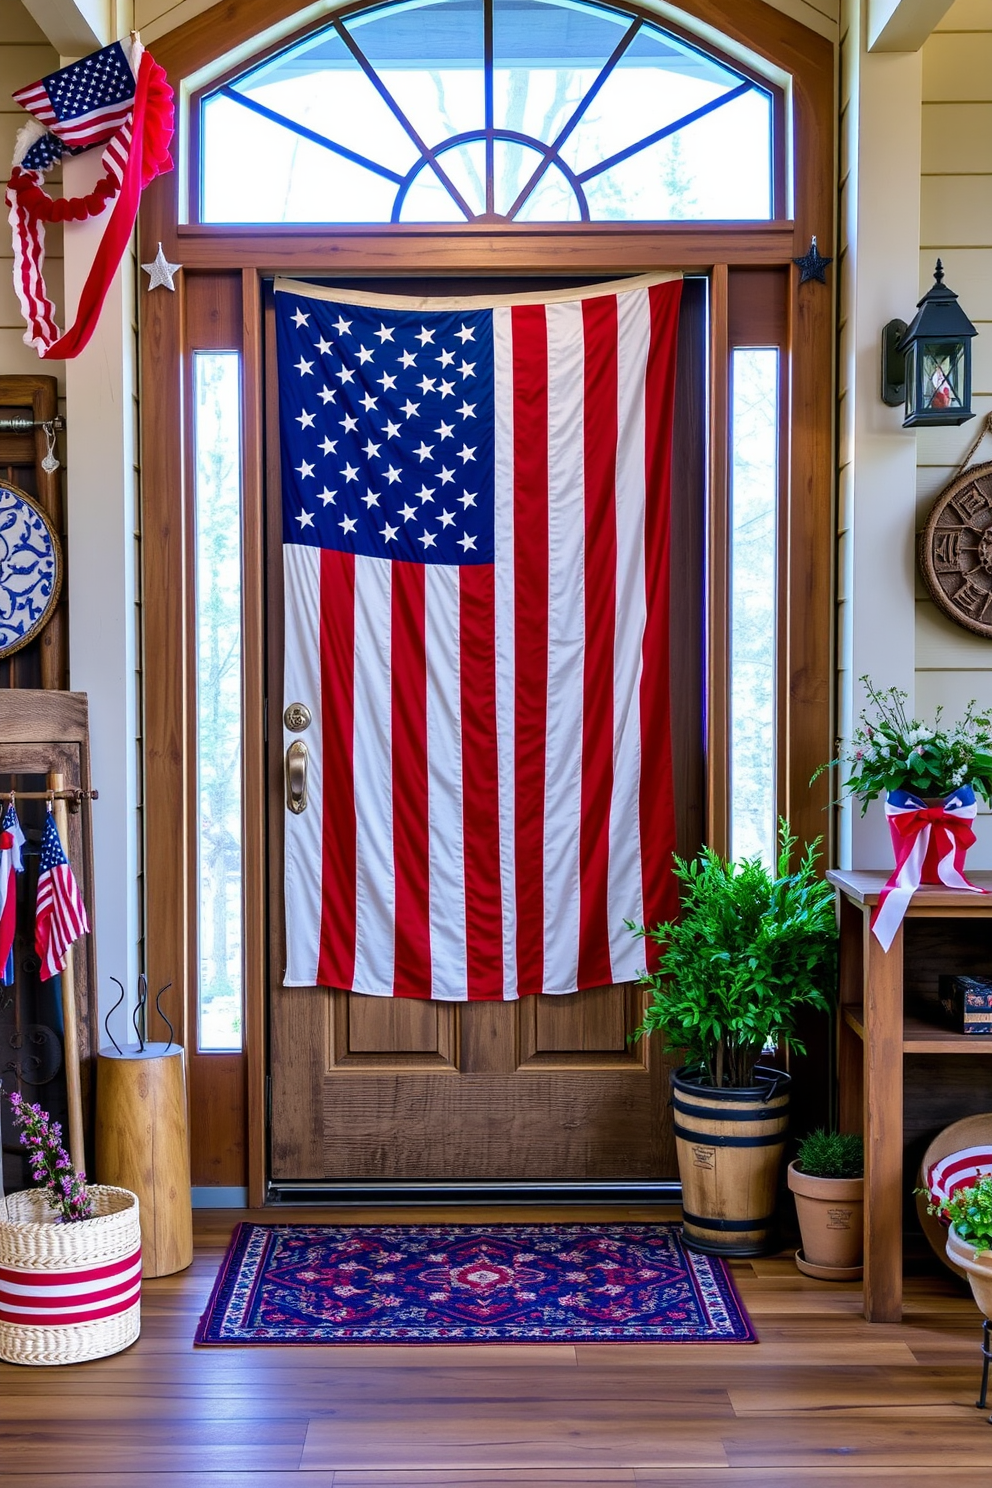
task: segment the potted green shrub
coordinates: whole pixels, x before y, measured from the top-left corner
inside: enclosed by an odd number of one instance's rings
[[[975,1302],[986,1318],[992,1319],[992,1175],[986,1174],[969,1184],[956,1189],[948,1198],[941,1198],[928,1205],[929,1212],[937,1214],[949,1224],[946,1245],[947,1260],[967,1274]]]
[[[805,1274],[824,1280],[859,1280],[863,1267],[863,1189],[864,1149],[861,1135],[826,1131],[821,1128],[810,1133],[801,1141],[796,1157],[788,1169],[788,1185],[794,1196],[803,1246],[796,1254],[797,1267]]]
[[[801,1008],[831,1009],[836,981],[836,921],[833,889],[816,874],[819,841],[806,847],[795,871],[789,867],[796,840],[781,823],[779,860],[772,871],[756,857],[733,863],[707,848],[691,863],[675,857],[674,871],[680,885],[681,918],[652,928],[628,926],[660,947],[656,966],[639,980],[651,995],[636,1038],[661,1032],[667,1048],[684,1054],[684,1065],[672,1073],[674,1124],[683,1198],[684,1237],[689,1247],[717,1254],[744,1256],[760,1254],[769,1248],[780,1164],[787,1136],[790,1077],[781,1070],[760,1065],[761,1052],[771,1047],[804,1053],[795,1020]]]

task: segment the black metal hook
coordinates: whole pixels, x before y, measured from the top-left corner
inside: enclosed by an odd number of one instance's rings
[[[119,1055],[123,1056],[123,1052],[110,1030],[109,1024],[111,1015],[121,1004],[125,999],[125,990],[122,982],[115,977],[109,979],[116,984],[120,989],[120,996],[111,1009],[109,1009],[104,1022],[105,1032]]]
[[[147,1004],[147,979],[143,973],[138,976],[138,999],[132,1015],[132,1021],[139,1044],[139,1054],[143,1054],[145,1047],[145,1039],[139,1023]]]
[[[155,1007],[158,1014],[166,1024],[169,1030],[169,1039],[164,1052],[167,1053],[174,1041],[174,1028],[166,1014],[161,1008],[160,1003],[160,999],[165,992],[171,988],[172,984],[171,982],[161,988],[156,997],[155,1002]]]

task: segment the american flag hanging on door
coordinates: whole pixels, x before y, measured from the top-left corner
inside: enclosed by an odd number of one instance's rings
[[[565,993],[633,978],[646,955],[623,921],[655,923],[677,907],[669,861],[675,844],[668,687],[670,470],[680,278],[497,302],[358,297],[277,280],[276,309],[282,463],[285,606],[285,704],[304,703],[314,718],[301,737],[309,752],[307,810],[286,815],[286,986],[334,986],[372,994],[451,1000],[511,999],[531,993]]]

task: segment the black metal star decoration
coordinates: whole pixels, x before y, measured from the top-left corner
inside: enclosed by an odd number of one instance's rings
[[[825,284],[825,269],[833,260],[829,257],[821,256],[818,250],[816,234],[811,236],[811,243],[809,251],[802,257],[792,260],[800,270],[800,285],[814,279]]]

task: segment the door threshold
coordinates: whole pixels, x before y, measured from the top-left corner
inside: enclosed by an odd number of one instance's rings
[[[341,1181],[270,1180],[267,1186],[266,1205],[394,1206],[407,1204],[468,1205],[519,1204],[669,1204],[681,1202],[681,1183],[673,1180],[645,1181],[475,1181],[399,1181],[395,1180]]]

